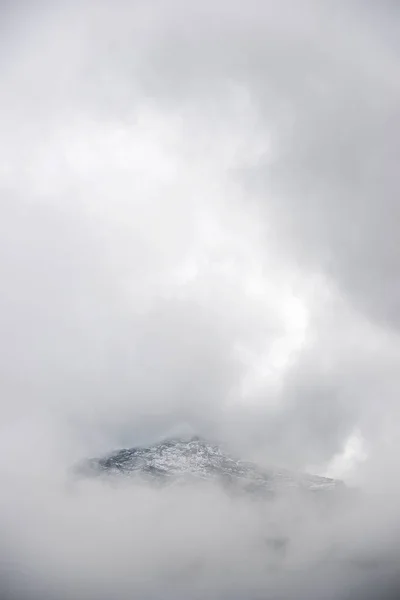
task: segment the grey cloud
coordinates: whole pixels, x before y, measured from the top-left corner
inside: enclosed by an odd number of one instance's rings
[[[10,299],[3,312],[8,346],[7,379],[19,388],[13,369],[25,358],[37,384],[37,394],[53,396],[60,377],[68,381],[65,397],[90,396],[96,407],[96,397],[126,397],[147,397],[130,371],[135,336],[148,338],[148,356],[166,356],[169,350],[143,329],[143,323],[158,323],[162,331],[165,309],[189,333],[191,327],[175,307],[152,310],[153,281],[189,251],[199,205],[193,202],[189,179],[179,197],[179,186],[151,189],[139,169],[136,173],[137,156],[128,161],[144,101],[168,119],[177,119],[178,145],[167,131],[168,144],[180,151],[178,166],[183,176],[187,164],[181,161],[186,149],[209,168],[203,156],[215,141],[222,149],[235,116],[233,90],[248,90],[250,104],[244,109],[255,114],[235,134],[239,150],[228,172],[222,163],[222,186],[230,179],[248,192],[241,210],[263,216],[276,258],[267,268],[278,270],[285,261],[306,279],[322,272],[331,293],[375,319],[377,336],[380,320],[392,323],[396,313],[395,243],[396,203],[395,134],[397,105],[396,48],[386,45],[381,29],[375,30],[366,8],[308,2],[300,7],[288,1],[278,8],[273,3],[224,6],[169,4],[120,4],[113,11],[106,3],[49,7],[45,2],[33,16],[30,28],[17,18],[7,64],[3,67],[4,185],[4,229],[18,232],[19,238],[4,236],[4,281]],[[349,381],[332,334],[343,314],[338,302],[324,336],[308,359],[293,366],[278,419],[283,419],[281,443],[290,445],[294,427],[285,425],[285,417],[318,444],[324,458],[339,450],[349,430],[362,418],[361,401],[349,397]],[[207,318],[220,322],[223,311],[227,331],[208,325],[215,336],[215,364],[209,363],[210,375],[195,375],[217,387],[208,391],[208,406],[219,396],[222,406],[238,380],[227,350],[247,336],[242,327],[250,326],[252,343],[260,337],[246,319],[239,327],[231,305],[219,300],[231,292],[247,316],[254,309],[239,289],[226,282],[214,289],[217,310]],[[142,196],[139,206],[149,205],[151,194],[160,195],[154,206],[168,226],[156,224],[156,212],[143,213],[136,227],[124,229],[118,218],[135,223],[135,201]],[[245,163],[245,152],[264,135],[267,140],[266,163],[255,158],[250,168]],[[319,393],[326,394],[332,432],[324,432],[317,409]],[[273,331],[274,314],[266,317],[267,337],[279,337],[279,326]],[[370,367],[370,355],[358,359],[357,374]],[[207,173],[202,193],[205,198],[216,182]],[[322,351],[327,357],[333,351],[328,372],[319,366]],[[190,385],[193,406],[202,395],[194,382]],[[201,315],[194,299],[189,320]],[[180,370],[176,365],[165,376],[174,380]],[[337,343],[347,345],[352,343],[345,331]],[[115,134],[115,128],[125,128],[127,140]],[[134,297],[126,294],[125,281],[130,280]],[[149,310],[150,318],[140,322],[139,314]],[[265,265],[265,256],[257,249],[260,265]],[[322,323],[311,324],[317,337]],[[371,412],[372,400],[365,403],[366,414]],[[196,285],[189,294],[205,293]],[[203,129],[202,138],[194,124],[198,121]],[[363,335],[363,324],[351,335]],[[23,301],[27,292],[31,297],[29,306]],[[213,194],[206,204],[213,211]],[[220,215],[231,210],[226,202]],[[149,386],[142,373],[140,385]]]
[[[88,2],[7,7],[6,32],[2,40],[0,140],[0,327],[1,381],[0,470],[5,491],[1,498],[0,553],[10,583],[9,597],[64,596],[126,594],[142,589],[155,594],[165,585],[178,598],[188,594],[264,594],[265,590],[322,598],[366,596],[384,574],[389,598],[398,570],[388,559],[386,573],[320,567],[319,559],[338,545],[346,552],[396,556],[397,435],[399,374],[397,265],[398,42],[398,13],[387,3],[372,8],[369,3],[297,2],[115,2]],[[75,460],[122,445],[146,442],[186,427],[226,443],[229,447],[261,462],[324,471],[341,452],[355,429],[364,437],[368,459],[356,469],[356,479],[380,495],[329,523],[307,506],[273,505],[270,516],[246,502],[234,504],[214,489],[156,493],[144,487],[110,489],[94,484],[72,491],[65,486],[64,473]],[[280,522],[295,541],[283,581],[266,571],[261,547],[264,533]],[[307,322],[300,334],[284,312],[288,296],[304,301]],[[182,583],[175,570],[181,566],[200,576]],[[295,348],[282,367],[282,340]],[[254,386],[242,392],[246,377]]]

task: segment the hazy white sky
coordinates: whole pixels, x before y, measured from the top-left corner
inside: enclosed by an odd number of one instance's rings
[[[28,481],[31,456],[49,470],[118,446],[147,442],[186,428],[225,443],[232,451],[265,464],[277,464],[345,478],[348,482],[394,492],[399,446],[400,371],[398,254],[400,125],[399,12],[396,2],[270,1],[83,1],[75,2],[2,3],[0,86],[0,356],[0,468],[8,477],[21,469]]]
[[[390,6],[305,2],[232,4],[160,3],[44,4],[18,11],[9,8],[1,76],[2,102],[1,180],[2,192],[2,318],[4,428],[29,414],[96,438],[96,429],[114,445],[129,442],[162,434],[181,420],[271,460],[325,471],[356,433],[377,454],[397,411],[397,236],[398,54],[393,35],[397,13]]]

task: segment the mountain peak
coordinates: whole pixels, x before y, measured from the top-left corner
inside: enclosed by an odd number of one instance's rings
[[[216,444],[211,443],[198,435],[193,435],[166,439],[149,446],[122,449],[100,458],[92,459],[86,464],[91,474],[104,475],[144,476],[160,482],[194,480],[212,481],[240,489],[272,493],[284,489],[294,489],[311,491],[336,489],[341,483],[335,480],[301,473],[295,473],[281,469],[263,469],[254,463],[241,460],[226,453]]]

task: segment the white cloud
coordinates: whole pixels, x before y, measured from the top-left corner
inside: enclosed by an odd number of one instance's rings
[[[252,581],[263,591],[271,585],[258,551],[267,518],[245,502],[233,504],[214,490],[157,496],[146,488],[113,490],[91,485],[74,495],[63,486],[64,469],[79,458],[117,446],[149,441],[185,427],[225,441],[234,450],[268,463],[333,473],[381,490],[385,499],[360,510],[359,520],[340,514],[332,527],[312,512],[299,520],[285,504],[275,506],[267,527],[283,523],[296,542],[286,567],[308,564],[314,597],[331,597],[314,571],[320,555],[340,538],[347,549],[363,538],[368,549],[389,547],[397,516],[394,498],[397,463],[399,368],[397,262],[398,50],[391,10],[338,2],[230,3],[118,2],[112,7],[108,2],[41,3],[23,14],[16,9],[3,14],[9,30],[2,40],[0,139],[0,278],[1,473],[5,491],[0,522],[1,551],[52,593],[62,584],[72,597],[87,584],[96,597],[100,588],[111,594],[113,572],[132,590],[130,552],[138,562],[133,574],[150,578],[155,562],[161,573],[174,576],[176,563],[205,560],[208,586],[219,591],[229,583],[229,565],[234,564],[239,593]],[[334,597],[352,582],[325,571]]]

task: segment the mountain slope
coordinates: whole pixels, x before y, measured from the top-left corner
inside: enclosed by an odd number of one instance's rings
[[[102,458],[92,459],[84,464],[85,473],[109,475],[142,476],[160,482],[172,482],[188,480],[197,480],[216,481],[225,485],[250,491],[275,492],[279,490],[291,488],[310,491],[322,491],[333,490],[344,484],[332,479],[304,474],[299,474],[284,470],[272,469],[265,470],[250,462],[246,462],[231,456],[222,451],[220,447],[197,437],[186,440],[182,439],[170,439],[145,447],[137,447],[120,450]]]

